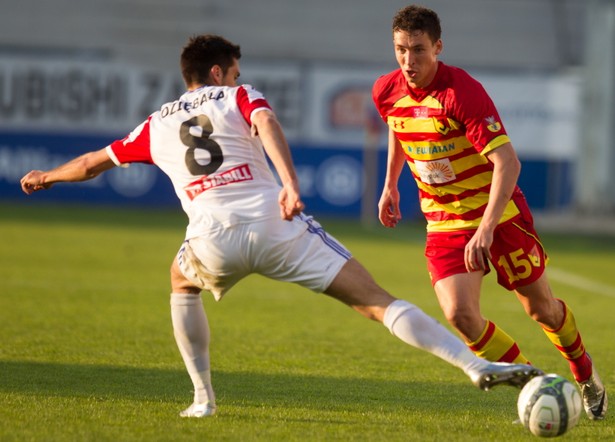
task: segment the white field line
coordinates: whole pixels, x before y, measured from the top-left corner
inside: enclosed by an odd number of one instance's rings
[[[601,295],[615,298],[615,286],[601,283],[579,275],[550,266],[547,269],[547,274],[549,279],[580,289],[592,292]]]

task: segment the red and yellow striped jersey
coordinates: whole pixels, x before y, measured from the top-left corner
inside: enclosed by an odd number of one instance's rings
[[[374,102],[380,115],[399,140],[409,166],[418,186],[421,209],[428,221],[427,231],[448,231],[476,229],[480,222],[488,201],[494,167],[485,154],[510,141],[493,103],[481,84],[463,70],[439,62],[436,76],[428,87],[423,89],[411,89],[399,69],[381,77],[375,82],[372,93]],[[517,186],[500,221],[505,222],[520,213],[514,201],[521,192]]]

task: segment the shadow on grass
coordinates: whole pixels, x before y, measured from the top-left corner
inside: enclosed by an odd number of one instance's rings
[[[59,203],[54,201],[22,202],[10,202],[0,200],[0,211],[3,215],[2,220],[6,222],[13,221],[23,222],[25,224],[40,224],[42,220],[51,225],[84,225],[119,226],[129,228],[159,228],[184,229],[187,221],[181,208],[171,208],[167,207],[159,208],[152,207],[126,206],[87,205],[76,203]]]
[[[294,408],[321,410],[357,410],[371,405],[383,410],[405,408],[426,411],[441,411],[443,402],[452,408],[461,407],[466,410],[481,409],[476,400],[484,394],[470,385],[445,382],[406,382],[372,379],[359,379],[347,377],[331,377],[304,375],[214,371],[212,376],[219,403],[241,407]],[[183,370],[33,362],[23,361],[0,361],[0,372],[2,376],[0,383],[0,392],[37,396],[60,397],[91,397],[104,400],[125,399],[141,401],[165,401],[183,403],[192,396],[191,385],[188,376]]]

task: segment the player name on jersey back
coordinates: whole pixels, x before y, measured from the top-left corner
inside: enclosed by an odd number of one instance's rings
[[[160,110],[160,116],[163,118],[174,114],[179,111],[184,111],[189,112],[193,109],[199,107],[209,100],[219,100],[225,97],[224,90],[219,90],[217,91],[205,91],[199,95],[191,102],[178,100],[164,105]]]

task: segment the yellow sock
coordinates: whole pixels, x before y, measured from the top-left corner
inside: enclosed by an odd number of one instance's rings
[[[498,327],[492,321],[487,321],[485,328],[477,340],[467,343],[468,347],[478,356],[490,361],[501,362],[506,362],[524,364],[530,364],[529,360],[521,353],[516,342],[511,337]]]
[[[548,338],[555,346],[566,360],[568,360],[572,372],[576,380],[584,380],[591,376],[591,362],[587,356],[581,336],[577,328],[575,319],[573,313],[563,301],[558,299],[564,309],[564,318],[561,325],[557,329],[551,330],[543,327],[543,330]]]

